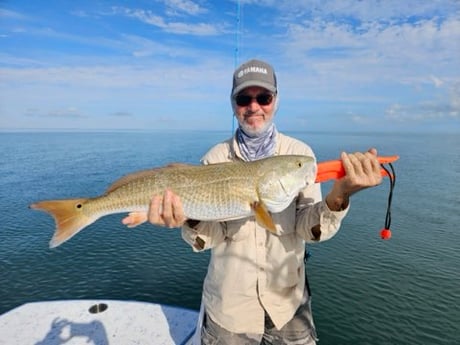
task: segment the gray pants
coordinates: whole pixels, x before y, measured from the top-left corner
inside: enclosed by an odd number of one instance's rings
[[[265,315],[265,330],[264,334],[239,334],[230,332],[216,324],[209,316],[205,315],[204,323],[202,328],[201,337],[202,345],[295,345],[315,345],[317,340],[315,327],[313,321],[311,309],[311,300],[306,293],[301,303],[293,318],[287,324],[283,326],[281,330],[277,330],[267,313]]]

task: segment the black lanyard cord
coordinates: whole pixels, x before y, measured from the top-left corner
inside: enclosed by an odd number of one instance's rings
[[[382,239],[389,239],[391,236],[390,225],[391,227],[391,206],[393,195],[393,193],[396,181],[396,176],[394,168],[392,164],[388,162],[389,169],[382,164],[381,165],[381,166],[385,171],[388,175],[390,183],[390,189],[388,199],[386,215],[385,222],[385,226],[383,230],[382,228],[381,235]]]

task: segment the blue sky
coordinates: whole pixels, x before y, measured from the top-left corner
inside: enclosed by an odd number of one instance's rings
[[[33,129],[147,129],[185,129],[232,130],[232,114],[229,99],[232,74],[235,64],[251,58],[260,58],[272,64],[277,72],[280,90],[280,109],[275,117],[280,130],[337,131],[460,131],[460,2],[456,0],[370,0],[362,1],[340,0],[245,0],[237,1],[186,0],[116,1],[49,1],[2,0],[0,7],[0,130]]]

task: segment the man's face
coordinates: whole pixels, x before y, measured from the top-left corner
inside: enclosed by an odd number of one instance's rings
[[[235,99],[234,112],[240,125],[247,134],[258,134],[263,132],[271,125],[274,114],[275,106],[275,95],[263,88],[254,86],[255,87],[249,87],[239,92]]]

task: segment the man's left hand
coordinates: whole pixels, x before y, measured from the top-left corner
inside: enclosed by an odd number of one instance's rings
[[[358,152],[350,154],[343,152],[341,155],[341,159],[346,173],[344,177],[335,181],[331,191],[326,198],[326,202],[329,208],[333,211],[339,211],[345,209],[348,205],[350,196],[361,190],[378,185],[382,182],[381,167],[377,159],[377,150],[372,147],[369,151],[364,153]]]

